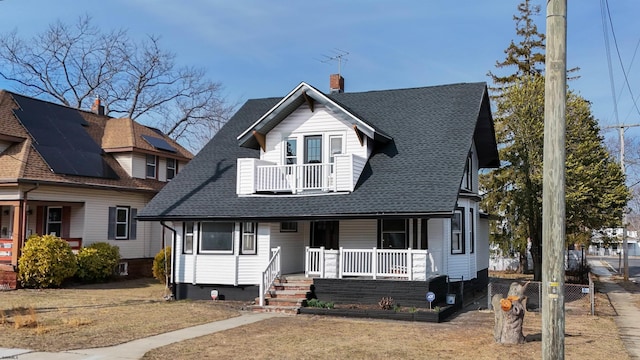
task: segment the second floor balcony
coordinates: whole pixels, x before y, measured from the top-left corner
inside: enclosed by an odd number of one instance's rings
[[[237,182],[237,195],[264,194],[296,194],[320,192],[352,192],[366,162],[364,158],[351,154],[335,155],[334,163],[319,163],[284,165],[254,158],[244,158],[238,159]]]

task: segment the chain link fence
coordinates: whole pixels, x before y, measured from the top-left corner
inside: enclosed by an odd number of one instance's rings
[[[565,310],[567,313],[582,314],[589,314],[594,315],[595,311],[595,294],[594,283],[589,275],[589,284],[574,284],[564,283]],[[542,296],[542,287],[541,282],[530,281],[523,295],[527,297],[526,306],[527,310],[539,312],[541,310]],[[493,310],[491,300],[494,294],[501,294],[503,298],[506,298],[510,285],[514,281],[503,280],[498,281],[491,281],[488,285],[488,309]]]

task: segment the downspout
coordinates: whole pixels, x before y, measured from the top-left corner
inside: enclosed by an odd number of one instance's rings
[[[36,183],[35,186],[30,189],[24,191],[23,194],[22,204],[20,213],[21,221],[21,225],[19,231],[19,245],[17,250],[18,254],[17,258],[19,259],[21,255],[22,249],[26,241],[27,225],[27,213],[28,197],[28,193],[35,190],[39,188],[39,183]]]
[[[165,224],[165,221],[160,221],[160,223],[163,227],[163,233],[165,228],[173,233],[172,237],[171,252],[172,252],[171,257],[171,272],[170,279],[169,283],[171,284],[171,291],[173,299],[176,299],[176,289],[174,281],[174,276],[176,256],[174,255],[175,249],[175,242],[177,231],[173,228]],[[167,247],[164,244],[163,245],[163,249]],[[163,237],[163,242],[164,243],[164,235]],[[166,253],[165,258],[166,260]]]

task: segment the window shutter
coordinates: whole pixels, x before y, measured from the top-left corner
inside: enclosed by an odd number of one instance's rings
[[[108,216],[108,239],[110,240],[114,240],[115,238],[116,217],[116,207],[109,207]]]
[[[129,226],[130,226],[129,233],[129,238],[130,240],[134,240],[136,239],[137,225],[137,220],[135,219],[137,215],[137,209],[133,208],[130,209],[130,213]]]

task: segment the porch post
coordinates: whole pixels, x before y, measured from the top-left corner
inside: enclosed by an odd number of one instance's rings
[[[22,238],[26,235],[23,233],[26,229],[26,224],[23,225],[23,219],[26,219],[26,209],[24,209],[24,205],[19,202],[13,203],[13,221],[11,234],[13,242],[12,247],[12,257],[11,264],[17,267],[21,251],[22,250],[21,245],[24,244],[24,240]]]
[[[323,245],[322,247],[320,247],[319,261],[320,263],[320,273],[321,278],[325,279],[325,249]]]
[[[407,261],[407,270],[408,280],[413,280],[413,270],[412,266],[413,260],[413,256],[412,249],[408,247],[408,251],[407,256],[408,256]]]
[[[339,249],[338,260],[338,265],[337,263],[338,269],[338,278],[341,279],[343,278],[343,267],[342,265],[344,261],[344,254],[343,247],[340,247]]]
[[[374,280],[377,279],[377,271],[378,267],[377,262],[378,258],[377,249],[378,248],[374,247],[372,253],[372,276]]]

